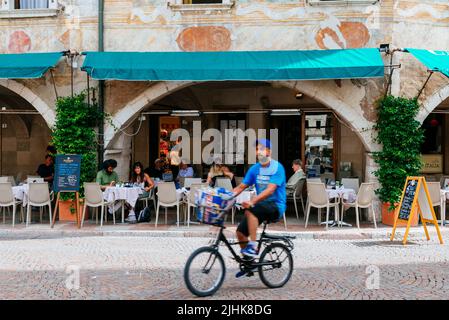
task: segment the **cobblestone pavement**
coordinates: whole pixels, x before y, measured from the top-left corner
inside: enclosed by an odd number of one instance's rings
[[[207,245],[209,238],[112,237],[67,237],[47,239],[0,239],[0,299],[195,299],[185,287],[183,279],[183,267],[190,253],[200,246]],[[449,246],[430,241],[413,240],[405,247],[399,241],[391,242],[384,240],[312,240],[303,239],[295,241],[294,260],[295,266],[292,278],[285,287],[278,289],[267,289],[257,276],[249,278],[235,279],[237,268],[226,249],[221,250],[226,260],[227,272],[223,286],[211,299],[449,299]],[[79,289],[73,277],[79,267]],[[376,289],[375,275],[379,271],[379,288]]]

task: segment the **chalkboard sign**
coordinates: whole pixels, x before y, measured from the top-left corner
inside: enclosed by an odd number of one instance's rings
[[[411,222],[415,214],[420,214],[421,220],[426,236],[427,240],[431,240],[425,223],[430,223],[435,226],[440,243],[443,244],[443,242],[436,218],[430,195],[425,178],[423,177],[408,177],[405,183],[399,207],[396,212],[396,217],[392,233],[390,238],[391,242],[394,238],[395,232],[398,224],[398,220],[403,220],[408,221],[406,230],[404,235],[403,244],[406,244],[409,231],[410,230]]]
[[[78,192],[80,187],[80,179],[81,155],[56,155],[55,168],[55,177],[53,185],[54,192]]]
[[[412,209],[413,202],[415,198],[416,188],[417,190],[418,181],[414,180],[408,180],[405,190],[404,195],[400,209],[399,214],[399,219],[404,220],[408,220]]]

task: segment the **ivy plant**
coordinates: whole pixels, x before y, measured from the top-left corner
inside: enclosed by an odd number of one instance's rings
[[[421,161],[420,148],[424,140],[424,131],[421,127],[420,122],[415,119],[420,107],[416,98],[412,99],[391,96],[387,96],[378,101],[378,117],[376,125],[374,127],[377,132],[376,141],[382,145],[382,151],[373,153],[374,159],[379,167],[374,173],[382,186],[376,192],[382,202],[390,204],[390,210],[394,209],[396,204],[400,201],[404,184],[407,176],[415,176],[419,174],[422,165]]]
[[[84,193],[83,186],[84,182],[90,182],[94,180],[96,176],[97,166],[97,138],[95,129],[103,118],[103,116],[96,105],[89,105],[86,100],[86,95],[84,92],[77,95],[57,99],[56,104],[56,122],[52,132],[52,141],[57,150],[57,154],[79,154],[83,157],[81,158],[80,194],[82,198]],[[74,199],[74,194],[68,193],[62,193],[60,197],[64,200]]]

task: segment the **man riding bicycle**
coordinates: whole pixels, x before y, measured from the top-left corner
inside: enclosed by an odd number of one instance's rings
[[[256,239],[258,226],[264,221],[273,222],[277,221],[282,218],[286,208],[286,179],[284,167],[277,161],[271,158],[271,142],[266,139],[261,139],[256,141],[256,150],[258,162],[249,169],[242,183],[233,190],[235,197],[251,185],[255,185],[257,196],[250,201],[241,203],[245,210],[244,217],[237,229],[236,234],[241,246],[241,254],[247,257],[253,258],[258,256]],[[239,272],[236,276],[239,277],[246,273]]]

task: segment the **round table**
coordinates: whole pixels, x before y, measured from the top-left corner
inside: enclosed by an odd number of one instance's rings
[[[12,187],[13,194],[15,198],[21,201],[22,201],[22,205],[25,207],[27,204],[28,200],[28,196],[29,188],[28,184],[25,184],[21,185]]]
[[[120,201],[122,209],[122,223],[124,223],[124,205],[126,201],[130,206],[134,208],[139,197],[143,192],[142,188],[138,187],[119,187],[115,186],[106,188],[103,194],[104,199],[109,202],[116,201]]]
[[[341,187],[342,188],[331,189],[333,188],[326,188],[326,191],[328,195],[329,199],[338,199],[342,204],[342,213],[343,211],[343,202],[342,200],[346,200],[348,202],[354,202],[356,199],[357,195],[354,189]],[[330,224],[330,228],[338,225],[341,226],[345,226],[352,227],[352,225],[341,220],[342,221],[336,221],[332,220],[330,221],[326,221],[320,224]],[[337,219],[339,219],[338,215],[337,214]]]

